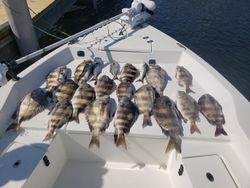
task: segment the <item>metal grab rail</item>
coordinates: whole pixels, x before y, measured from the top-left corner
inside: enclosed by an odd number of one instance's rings
[[[128,14],[126,13],[122,13],[109,19],[103,21],[89,28],[79,32],[66,38],[59,41],[41,49],[27,55],[23,57],[16,60],[14,61],[18,64],[20,64],[38,56],[41,55],[46,52],[58,47],[75,39],[85,35],[91,32],[108,24],[119,19],[122,16]]]

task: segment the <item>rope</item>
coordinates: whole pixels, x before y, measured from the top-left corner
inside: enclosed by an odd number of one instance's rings
[[[123,25],[119,22],[115,20],[116,21],[112,21],[116,23],[117,23],[122,27],[120,32],[124,31],[123,30],[123,28],[126,33],[126,36],[128,36],[127,29],[125,24]],[[120,39],[120,37],[115,38],[111,36],[113,35],[110,34],[110,32],[108,24],[106,25],[108,32],[108,36],[115,41],[121,40]]]
[[[92,36],[93,36],[94,40],[87,41],[85,42],[81,42],[84,44],[92,43],[97,41],[98,43],[99,41],[99,46],[100,48],[100,43],[103,37],[101,35],[100,38],[95,36],[94,32],[95,31],[91,32]],[[128,36],[126,24],[123,25],[123,24],[115,20],[111,22],[110,23],[115,22],[117,23],[122,27],[120,32],[121,32],[125,31],[127,38]],[[120,39],[120,37],[114,38],[110,32],[108,24],[110,24],[108,23],[105,25],[107,28],[108,35],[107,36],[114,40],[115,41],[121,40]],[[89,32],[88,34],[84,35],[82,39],[79,42],[84,40],[87,35],[90,34]],[[106,19],[108,20],[104,20],[104,22],[106,21],[110,21],[110,19]]]
[[[31,26],[44,33],[55,38],[59,40],[62,40],[63,38],[56,36],[38,27],[33,24],[30,24]],[[2,2],[4,5],[5,6],[9,9],[16,13],[17,14],[21,14],[21,12],[17,11],[14,9],[8,6],[5,2],[6,1],[2,1]]]
[[[34,25],[32,25],[34,28],[46,34],[59,40],[62,40],[64,38],[59,37],[48,32]]]
[[[71,36],[70,35],[64,32],[56,27],[55,27],[51,24],[48,22],[44,20],[46,19],[42,19],[42,22],[46,23],[48,25],[57,31],[67,36]],[[29,7],[28,7],[31,12],[36,15],[38,15],[34,10]]]

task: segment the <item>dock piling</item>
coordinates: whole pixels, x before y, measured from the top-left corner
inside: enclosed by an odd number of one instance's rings
[[[14,35],[19,49],[20,54],[23,56],[33,52],[39,49],[39,46],[35,31],[34,30],[33,26],[33,22],[31,18],[26,0],[2,0],[2,2],[5,8],[5,10],[7,14],[9,24]]]

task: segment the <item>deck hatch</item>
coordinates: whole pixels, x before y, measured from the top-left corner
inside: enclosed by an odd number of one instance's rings
[[[217,155],[211,155],[207,156],[200,156],[188,157],[183,159],[183,163],[185,167],[185,169],[193,185],[193,188],[219,188],[223,187],[232,188],[236,188],[238,187],[235,182],[225,164],[221,158]]]

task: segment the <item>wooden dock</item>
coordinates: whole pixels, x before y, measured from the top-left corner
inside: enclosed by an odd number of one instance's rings
[[[41,12],[45,9],[56,0],[27,0],[28,6],[30,8],[36,13],[37,13],[37,14]],[[5,6],[2,1],[3,0],[0,0],[0,25],[5,24],[3,23],[7,22],[7,15],[6,15],[4,6]],[[35,15],[31,10],[30,13],[32,17],[32,19]]]

